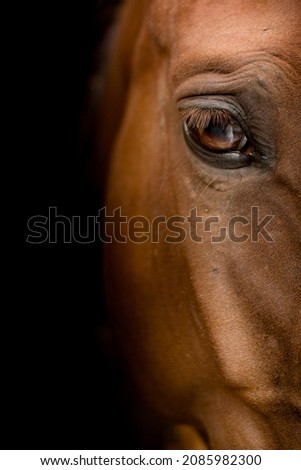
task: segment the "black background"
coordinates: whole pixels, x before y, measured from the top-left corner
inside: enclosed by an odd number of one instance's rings
[[[71,2],[36,2],[26,5],[26,11],[21,13],[22,28],[18,31],[17,78],[21,99],[17,106],[16,121],[19,130],[14,135],[20,146],[18,164],[14,170],[21,176],[22,190],[18,203],[22,205],[22,255],[13,267],[14,276],[10,301],[4,309],[3,316],[11,320],[10,327],[2,330],[4,349],[2,356],[2,431],[2,448],[55,449],[114,449],[131,447],[130,432],[115,370],[107,359],[103,340],[102,326],[106,320],[102,295],[101,257],[99,244],[64,244],[59,236],[58,243],[30,244],[26,242],[28,218],[39,214],[47,217],[49,206],[57,207],[58,214],[86,216],[95,215],[100,207],[99,189],[92,180],[90,173],[91,146],[88,139],[82,139],[83,122],[89,118],[86,112],[88,82],[99,61],[99,45],[110,23],[117,1],[101,0],[84,0]]]

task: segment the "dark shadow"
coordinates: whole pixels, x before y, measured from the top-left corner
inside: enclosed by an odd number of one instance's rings
[[[133,446],[131,426],[128,421],[127,408],[119,385],[121,372],[108,360],[106,346],[107,342],[106,319],[102,288],[100,243],[63,243],[63,225],[58,225],[57,243],[26,243],[28,234],[27,221],[38,214],[48,218],[50,207],[57,207],[57,214],[71,218],[78,215],[83,222],[90,216],[95,216],[100,208],[100,189],[91,178],[91,158],[92,142],[86,120],[90,119],[87,106],[87,89],[90,77],[99,65],[99,46],[112,20],[117,2],[106,0],[82,0],[77,2],[36,2],[27,7],[18,60],[23,99],[18,116],[22,136],[21,175],[24,185],[21,196],[23,224],[22,240],[23,254],[21,262],[14,270],[17,281],[5,315],[11,319],[11,326],[3,331],[5,342],[2,364],[6,373],[2,388],[2,427],[4,431],[1,448],[56,449],[115,449]]]

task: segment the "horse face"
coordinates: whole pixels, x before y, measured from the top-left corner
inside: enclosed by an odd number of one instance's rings
[[[128,222],[120,224],[120,238],[105,246],[109,306],[116,336],[123,356],[138,389],[152,407],[170,423],[193,423],[211,448],[301,448],[301,323],[300,319],[301,289],[300,211],[301,207],[301,7],[299,1],[197,1],[154,1],[141,10],[140,26],[133,41],[125,104],[119,112],[121,122],[110,164],[107,204],[108,213],[119,207]],[[127,17],[133,14],[133,2],[127,2],[115,48],[121,47]],[[115,91],[108,86],[108,96]]]

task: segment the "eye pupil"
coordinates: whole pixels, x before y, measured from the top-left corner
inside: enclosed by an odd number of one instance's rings
[[[199,126],[191,129],[190,130],[195,141],[210,149],[218,151],[219,150],[223,151],[240,150],[247,143],[247,139],[243,131],[240,126],[236,123],[216,123],[211,120],[207,126],[203,127]]]

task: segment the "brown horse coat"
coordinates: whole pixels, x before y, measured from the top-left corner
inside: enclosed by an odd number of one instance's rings
[[[136,390],[159,419],[167,425],[189,424],[201,436],[197,445],[217,449],[301,449],[301,124],[301,5],[299,0],[209,0],[127,0],[121,12],[107,72],[107,82],[102,110],[103,126],[100,132],[101,151],[109,161],[106,204],[108,215],[118,206],[127,218],[143,216],[138,224],[121,223],[120,234],[127,237],[125,244],[118,241],[112,225],[108,224],[107,233],[115,236],[115,242],[105,244],[105,267],[108,303],[116,344]],[[200,113],[200,109],[222,109],[221,113],[230,114],[238,126],[237,134],[246,136],[250,150],[217,151],[199,144],[200,133],[190,127],[193,112]],[[215,127],[206,130],[212,146],[216,145]],[[167,225],[158,216],[180,218]],[[130,241],[128,231],[138,228]],[[222,227],[226,229],[226,236],[219,239]],[[191,236],[192,231],[200,238],[196,242]],[[193,441],[178,446],[196,446]],[[139,239],[144,229],[146,239]]]

